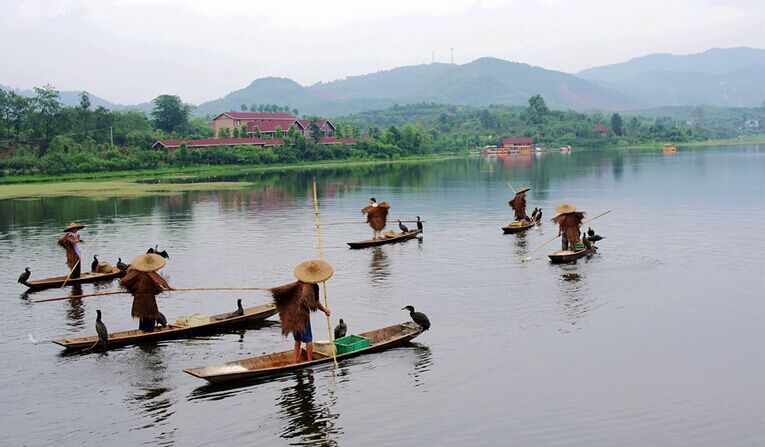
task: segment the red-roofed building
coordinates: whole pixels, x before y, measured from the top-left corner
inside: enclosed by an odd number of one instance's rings
[[[310,137],[309,124],[309,120],[300,120],[288,113],[244,112],[228,112],[220,114],[213,119],[214,137],[219,139],[220,131],[225,128],[231,129],[228,131],[232,135],[235,128],[240,128],[245,124],[247,127],[246,132],[248,136],[253,136],[254,132],[254,127],[258,126],[261,135],[272,135],[275,131],[275,129],[278,125],[286,133],[290,125],[294,125],[295,129],[301,131],[306,137]],[[323,137],[333,138],[335,134],[335,127],[329,120],[323,119],[318,119],[316,121],[322,132]]]
[[[316,123],[321,130],[324,138],[333,138],[335,133],[336,128],[329,120],[321,119],[317,119]],[[305,129],[304,134],[306,137],[310,137],[310,132],[309,128],[310,122],[307,120],[300,120],[301,125],[303,125]]]
[[[609,128],[606,125],[602,124],[598,124],[593,128],[594,132],[603,134],[609,132]]]
[[[289,127],[293,126],[295,130],[301,133],[304,133],[304,126],[297,120],[290,121],[288,120],[254,120],[246,123],[247,126],[246,137],[255,137],[254,132],[256,125],[261,136],[274,136],[276,131],[277,127],[281,129],[284,135],[288,131]]]
[[[519,151],[526,150],[530,150],[534,142],[533,138],[527,137],[522,138],[505,138],[501,140],[502,147],[508,150],[515,150]]]

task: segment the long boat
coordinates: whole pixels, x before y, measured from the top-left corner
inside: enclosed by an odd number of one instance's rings
[[[290,350],[239,360],[211,366],[185,369],[184,372],[212,383],[218,383],[227,381],[244,380],[274,375],[289,371],[297,370],[332,361],[332,356],[315,348],[312,360],[299,363],[292,363],[294,352]],[[336,358],[338,362],[348,358],[384,350],[404,345],[416,337],[424,330],[413,322],[406,322],[359,334],[357,335],[370,339],[370,346],[362,349],[342,354],[337,354]]]
[[[570,263],[591,253],[595,253],[596,247],[590,249],[584,248],[580,250],[573,251],[569,250],[560,250],[548,255],[552,263],[556,264],[565,263]]]
[[[190,325],[169,324],[165,327],[156,327],[153,332],[144,332],[140,330],[132,330],[112,333],[108,333],[107,349],[129,345],[179,338],[185,338],[195,334],[214,332],[225,328],[241,326],[257,321],[265,319],[277,313],[277,309],[273,303],[244,308],[244,315],[236,317],[228,317],[228,313],[220,314],[211,316],[209,323]],[[53,342],[71,351],[81,350],[93,347],[98,340],[98,335],[54,340]]]
[[[525,231],[534,226],[537,223],[533,221],[520,220],[522,221],[514,221],[507,225],[502,228],[504,234],[508,234],[519,233]]]
[[[22,284],[28,287],[30,291],[35,291],[53,288],[79,284],[92,283],[104,281],[109,281],[114,279],[123,277],[126,273],[126,271],[117,270],[112,272],[105,273],[85,272],[81,274],[79,278],[69,278],[67,281],[67,276],[61,276],[35,280],[28,280]]]
[[[418,236],[422,231],[418,229],[406,232],[398,233],[394,236],[390,237],[385,237],[378,239],[372,239],[354,242],[347,242],[351,249],[358,249],[371,247],[388,244],[396,243],[410,240]]]

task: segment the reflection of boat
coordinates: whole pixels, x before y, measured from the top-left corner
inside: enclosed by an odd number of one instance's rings
[[[62,287],[65,285],[73,285],[112,280],[124,276],[126,272],[124,271],[117,270],[109,273],[102,273],[88,272],[82,273],[79,278],[69,278],[67,281],[67,276],[62,276],[36,280],[29,280],[23,284],[33,291],[42,290],[51,288]]]
[[[572,262],[589,254],[595,252],[595,248],[590,249],[584,248],[579,250],[574,251],[568,250],[560,250],[554,253],[548,255],[552,263],[556,264],[561,263],[567,263]]]
[[[519,221],[514,221],[506,226],[502,227],[504,234],[510,234],[517,233],[525,231],[534,226],[535,222],[523,220]]]
[[[421,230],[414,230],[404,233],[396,233],[396,235],[391,237],[385,237],[378,239],[372,239],[354,242],[347,242],[351,249],[356,249],[365,248],[388,244],[406,241],[414,238],[422,232]]]
[[[184,372],[213,383],[235,380],[241,380],[272,375],[304,368],[332,361],[332,356],[322,352],[321,346],[317,344],[316,348],[313,352],[313,359],[296,364],[292,363],[293,355],[293,350],[279,352],[225,363],[213,366],[185,369]],[[408,322],[358,334],[370,341],[370,346],[354,351],[336,355],[338,361],[348,358],[379,351],[403,345],[419,335],[423,329],[414,323]]]
[[[211,316],[209,322],[193,325],[185,325],[169,324],[165,327],[158,327],[152,332],[144,332],[140,330],[134,330],[112,333],[108,334],[108,348],[170,339],[187,337],[192,334],[211,332],[225,328],[239,326],[265,319],[275,314],[277,310],[274,304],[265,304],[257,306],[245,308],[242,316],[227,318],[228,313]],[[70,350],[79,350],[92,347],[98,340],[98,336],[87,336],[74,338],[54,340],[53,342]]]
[[[666,153],[675,153],[677,149],[674,145],[670,144],[664,144],[663,147],[663,152]]]
[[[562,153],[571,153],[572,148],[571,147],[570,145],[566,145],[568,146],[561,147],[559,148],[559,152]]]

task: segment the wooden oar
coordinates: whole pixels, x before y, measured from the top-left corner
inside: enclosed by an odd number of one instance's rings
[[[253,287],[202,287],[198,288],[179,288],[163,291],[166,292],[176,292],[199,291],[254,291],[259,290],[266,291],[270,290],[269,288]],[[30,301],[34,303],[39,303],[66,300],[73,300],[85,298],[121,294],[128,294],[131,292],[125,291],[112,291],[110,292],[102,292],[89,294],[73,295],[52,298]]]
[[[556,235],[556,236],[550,239],[545,242],[539,247],[530,253],[529,255],[522,259],[522,262],[525,262],[531,259],[531,256],[537,252],[542,248],[560,236],[561,235]],[[609,210],[605,212],[604,212],[593,218],[586,221],[582,222],[582,225],[589,223],[611,212],[613,210]]]
[[[315,218],[316,230],[319,254],[320,259],[324,261],[321,233],[321,227],[319,213],[317,194],[317,189],[315,177],[313,178],[313,195]],[[329,315],[326,315],[329,340],[329,344],[332,355],[334,367],[338,369],[338,363],[336,359],[336,351],[334,343],[332,327]],[[329,310],[326,280],[322,282],[324,297],[324,308]]]
[[[80,260],[82,255],[84,255],[90,248],[100,236],[103,232],[109,225],[109,223],[101,229],[97,235],[86,247],[82,252],[75,264],[70,271],[60,288],[64,288],[74,271],[77,267],[78,264],[81,264]]]

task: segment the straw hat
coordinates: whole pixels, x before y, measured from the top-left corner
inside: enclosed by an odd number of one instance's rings
[[[530,190],[530,188],[526,187],[522,187],[515,193],[518,194],[524,193]]]
[[[166,261],[162,256],[155,254],[151,254],[147,253],[138,256],[131,261],[130,267],[136,270],[144,272],[152,272],[156,271],[160,269],[165,266]]]
[[[327,280],[333,275],[334,271],[331,265],[326,261],[314,259],[302,262],[293,271],[294,276],[300,281],[304,283],[317,284]]]
[[[564,214],[576,212],[576,208],[572,205],[567,203],[565,203],[556,207],[554,210],[560,214]]]
[[[65,228],[64,232],[76,231],[84,228],[86,226],[72,222]]]

